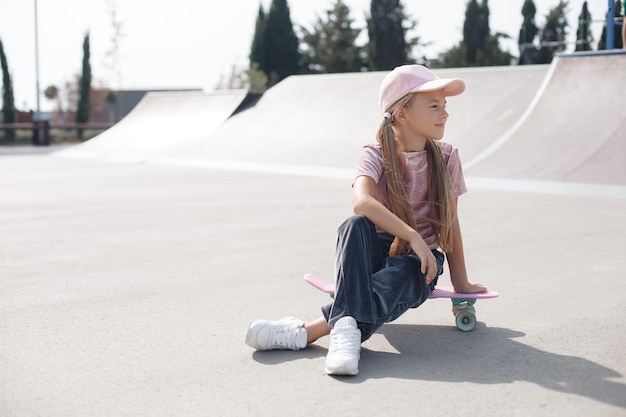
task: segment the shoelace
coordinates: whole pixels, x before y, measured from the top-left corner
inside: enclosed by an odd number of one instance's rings
[[[284,326],[279,328],[273,329],[272,338],[272,347],[275,348],[282,346],[291,349],[295,346],[296,342],[296,338],[298,331],[298,326]]]
[[[331,345],[334,351],[357,351],[360,344],[360,334],[356,331],[350,330],[333,333],[331,336]]]

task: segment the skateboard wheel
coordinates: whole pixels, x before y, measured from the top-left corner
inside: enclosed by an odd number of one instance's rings
[[[476,318],[474,313],[468,310],[459,312],[456,316],[456,324],[458,329],[465,332],[470,331],[475,327],[476,322]]]

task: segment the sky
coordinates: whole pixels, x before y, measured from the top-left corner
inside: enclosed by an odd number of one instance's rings
[[[81,73],[83,52],[82,45],[85,34],[89,32],[93,86],[121,89],[196,88],[213,91],[222,77],[227,77],[234,66],[239,69],[246,68],[259,4],[267,10],[272,0],[236,0],[218,1],[184,0],[168,1],[140,0],[0,0],[0,34],[12,79],[16,106],[21,110],[37,109],[37,91],[35,27],[38,31],[40,108],[44,112],[54,107],[42,94],[46,86],[55,85],[60,88]],[[428,46],[418,51],[419,55],[433,58],[460,42],[467,0],[403,0],[405,12],[418,23],[415,32]],[[504,45],[514,55],[518,54],[516,39],[522,20],[521,9],[524,0],[489,0],[491,32],[508,33],[513,38]],[[319,16],[332,7],[334,0],[288,0],[292,23],[310,28]],[[118,72],[111,65],[106,53],[112,49],[113,25],[110,13],[112,3],[123,31],[120,43]],[[593,19],[592,30],[596,43],[600,36],[608,4],[608,0],[589,0],[588,5]],[[349,7],[356,27],[364,27],[370,0],[343,0]],[[569,0],[568,18],[570,35],[568,41],[573,42],[578,24],[577,20],[584,0]],[[534,0],[537,8],[536,23],[541,27],[549,10],[557,4],[559,0]],[[37,4],[37,25],[35,25],[35,4]]]

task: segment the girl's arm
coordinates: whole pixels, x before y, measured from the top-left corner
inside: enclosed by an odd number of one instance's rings
[[[421,262],[421,272],[426,274],[426,283],[430,283],[436,276],[438,267],[434,256],[419,233],[404,222],[375,198],[376,192],[376,183],[372,178],[365,176],[358,176],[354,182],[352,195],[353,201],[353,209],[355,214],[363,215],[380,228],[397,237],[410,243],[411,247]]]
[[[447,252],[446,256],[450,272],[451,282],[456,292],[473,293],[487,291],[487,288],[480,284],[470,282],[468,279],[464,255],[462,236],[458,216],[457,217],[452,225],[453,249]],[[455,203],[459,200],[457,199]]]

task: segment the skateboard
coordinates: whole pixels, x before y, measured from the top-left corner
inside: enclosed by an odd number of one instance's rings
[[[449,298],[452,302],[452,312],[455,317],[456,327],[460,330],[465,332],[473,330],[476,324],[476,313],[474,305],[477,299],[490,298],[494,298],[499,296],[498,292],[489,291],[478,293],[456,293],[452,287],[442,286],[437,286],[429,297],[430,299],[441,298]],[[334,297],[335,285],[313,274],[304,274],[305,281],[320,291],[327,293]]]

